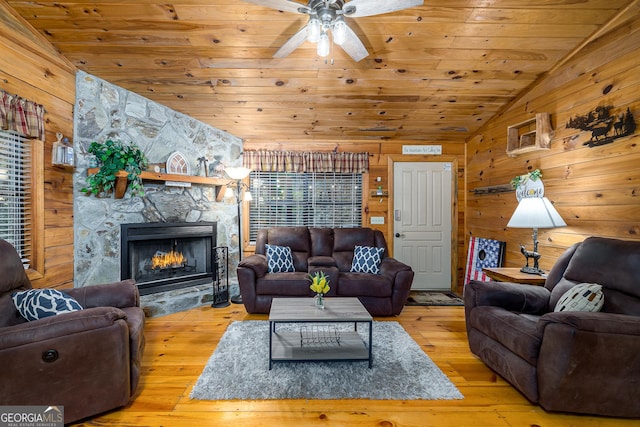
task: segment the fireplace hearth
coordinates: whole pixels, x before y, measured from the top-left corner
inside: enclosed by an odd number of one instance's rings
[[[155,223],[121,224],[121,279],[135,279],[141,295],[145,295],[189,287],[202,284],[213,283],[215,271],[216,243],[217,227],[215,222],[199,222],[195,223]]]

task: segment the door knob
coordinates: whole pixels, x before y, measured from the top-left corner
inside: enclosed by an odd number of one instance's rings
[[[396,238],[405,237],[405,235],[400,233],[396,233],[395,236]]]

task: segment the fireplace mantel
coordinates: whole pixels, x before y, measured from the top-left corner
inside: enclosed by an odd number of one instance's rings
[[[152,181],[165,181],[186,182],[190,183],[214,186],[216,187],[216,201],[222,201],[228,180],[228,179],[186,175],[161,173],[144,171],[139,175],[143,180]],[[123,198],[127,187],[127,179],[128,173],[123,170],[116,173],[116,182],[114,196],[117,200]],[[89,168],[86,174],[92,175],[98,172],[99,168]]]

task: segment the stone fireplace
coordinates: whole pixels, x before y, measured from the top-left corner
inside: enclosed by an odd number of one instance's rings
[[[121,256],[130,248],[130,242],[123,246],[121,233],[124,225],[134,230],[146,229],[148,224],[163,224],[157,228],[166,229],[167,224],[183,224],[216,223],[211,241],[189,251],[205,253],[195,261],[197,271],[206,266],[207,271],[193,281],[175,286],[161,282],[161,286],[151,292],[147,288],[155,285],[141,285],[141,302],[147,316],[155,316],[189,309],[212,302],[211,256],[204,247],[222,246],[228,248],[229,293],[234,296],[238,293],[235,273],[238,259],[237,205],[216,201],[216,187],[203,184],[193,184],[189,186],[173,186],[170,182],[144,181],[144,196],[132,196],[128,191],[123,198],[86,196],[81,190],[86,184],[87,171],[91,162],[86,150],[93,140],[100,142],[112,139],[135,143],[145,154],[151,164],[163,164],[172,153],[178,151],[190,162],[192,171],[198,170],[198,158],[218,159],[226,166],[239,166],[242,149],[241,139],[156,103],[84,72],[78,72],[76,79],[76,105],[74,111],[74,150],[76,154],[76,169],[74,175],[74,286],[79,287],[122,280]],[[192,261],[187,261],[186,269],[194,267]],[[172,238],[163,243],[170,246]],[[169,252],[163,247],[159,252]],[[142,277],[143,284],[149,277]]]

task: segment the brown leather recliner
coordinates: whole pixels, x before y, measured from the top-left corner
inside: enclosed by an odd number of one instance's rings
[[[0,380],[0,405],[48,405],[64,407],[65,423],[74,421],[125,405],[130,401],[136,389],[140,374],[140,363],[144,346],[144,313],[140,307],[138,290],[132,280],[108,284],[61,290],[79,302],[83,310],[60,314],[27,322],[19,313],[11,297],[12,293],[32,288],[17,252],[8,242],[0,239],[0,366],[4,367]]]
[[[509,382],[527,398],[547,410],[624,417],[640,417],[640,241],[628,241],[606,238],[590,237],[568,249],[557,261],[547,276],[544,287],[502,282],[483,282],[471,281],[465,288],[465,314],[470,350],[488,366]],[[557,303],[565,292],[580,283],[596,283],[602,285],[604,304],[600,312],[570,311],[553,312]]]
[[[349,228],[274,227],[258,231],[255,254],[248,257],[239,263],[237,271],[240,290],[244,305],[249,313],[269,313],[273,297],[310,297],[314,295],[310,288],[309,274],[320,270],[329,276],[331,290],[326,296],[357,297],[371,315],[388,316],[400,314],[406,302],[413,281],[414,273],[411,267],[388,256],[386,242],[383,235],[380,231],[365,227]],[[356,245],[384,248],[379,274],[355,272],[350,272]],[[269,273],[266,255],[266,244],[291,247],[295,272]]]

